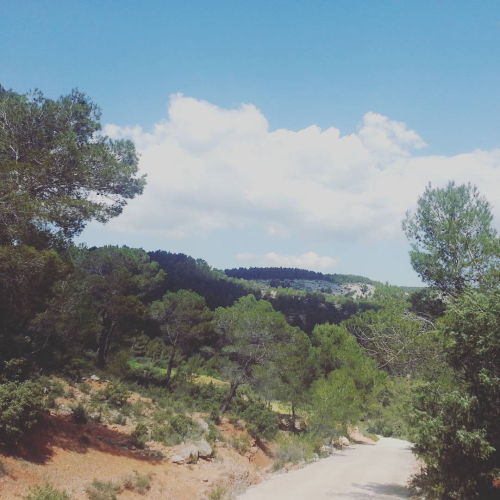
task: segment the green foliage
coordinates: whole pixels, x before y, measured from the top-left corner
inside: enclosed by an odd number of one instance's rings
[[[42,486],[38,485],[32,487],[27,495],[22,498],[25,500],[70,500],[70,495],[66,491],[57,489],[52,485],[52,484],[48,483]]]
[[[318,375],[318,366],[309,337],[299,329],[295,328],[289,340],[281,345],[277,351],[275,359],[272,363],[269,370],[262,370],[261,379],[258,384],[260,390],[267,389],[274,399],[290,403],[293,415],[297,406],[306,403],[309,395],[309,388]]]
[[[317,454],[321,445],[321,440],[315,440],[305,436],[289,435],[281,435],[277,441],[276,446],[273,452],[274,461],[273,466],[273,470],[279,470],[285,465],[290,463],[293,464],[312,459],[315,453]]]
[[[228,494],[228,490],[222,486],[221,485],[217,485],[212,488],[208,494],[208,499],[211,500],[224,500]]]
[[[130,395],[130,393],[123,385],[109,382],[105,388],[99,392],[100,399],[108,402],[112,406],[117,407],[121,407],[125,404],[127,400]]]
[[[364,425],[368,433],[408,440],[410,439],[411,431],[409,424],[409,414],[413,396],[413,391],[418,390],[419,382],[406,377],[391,377],[386,380],[383,388],[377,395],[377,402],[372,403],[369,407]]]
[[[72,380],[76,381],[80,381],[85,373],[86,374],[92,370],[93,366],[91,362],[86,358],[72,358],[67,362],[62,370],[64,375]]]
[[[228,443],[233,448],[240,454],[243,455],[249,451],[251,443],[250,439],[247,435],[243,434],[239,436],[236,435],[231,438]]]
[[[117,494],[119,490],[119,486],[112,482],[108,481],[102,481],[94,479],[92,483],[86,488],[86,492],[88,496],[89,500],[117,500]]]
[[[15,441],[27,430],[37,423],[40,414],[45,407],[43,393],[43,389],[40,385],[30,381],[24,382],[9,382],[4,384],[0,384],[0,441],[7,442]]]
[[[24,246],[0,246],[0,375],[4,362],[14,357],[21,358],[28,353],[44,345],[46,338],[38,340],[27,337],[29,322],[39,313],[47,309],[49,303],[55,295],[55,285],[58,280],[66,276],[68,272],[68,268],[54,251],[37,250]],[[26,369],[22,374],[26,375]],[[24,367],[29,370],[29,366]]]
[[[87,411],[84,405],[80,402],[77,406],[72,409],[72,417],[74,422],[80,424],[86,424],[88,420],[88,418]]]
[[[413,410],[412,421],[415,431],[415,452],[425,460],[426,467],[423,473],[417,477],[415,484],[431,498],[496,498],[496,492],[492,486],[492,480],[500,475],[500,432],[498,428],[500,417],[500,291],[484,295],[474,291],[468,291],[457,299],[441,322],[438,329],[444,340],[448,362],[455,373],[451,383],[430,383],[416,394]]]
[[[275,436],[278,430],[278,415],[271,410],[265,403],[251,397],[236,397],[232,406],[232,412],[237,418],[245,421],[247,430],[253,437],[270,440]]]
[[[1,479],[6,476],[10,476],[11,474],[11,468],[2,461],[0,459],[0,479]]]
[[[392,295],[385,298],[382,303],[383,307],[377,311],[368,311],[353,316],[344,323],[345,327],[371,357],[376,360],[379,366],[393,375],[400,376],[410,375],[413,377],[420,376],[426,371],[430,370],[430,364],[434,359],[439,358],[440,354],[434,343],[429,341],[429,333],[433,327],[432,322],[413,313],[408,310],[409,305],[407,301],[401,297]]]
[[[124,489],[129,490],[136,491],[141,494],[145,494],[151,487],[151,474],[141,474],[136,471],[135,470],[133,475],[129,475],[124,479],[123,486]]]
[[[235,305],[229,308],[219,308],[215,311],[214,320],[216,330],[221,336],[221,348],[218,353],[227,359],[226,374],[231,381],[227,398],[221,409],[222,413],[227,411],[239,385],[245,382],[254,383],[254,371],[257,366],[267,368],[276,357],[280,344],[288,341],[293,335],[293,330],[287,323],[284,316],[274,310],[269,302],[261,300],[257,301],[253,294],[240,299]]]
[[[112,355],[106,369],[107,373],[108,373],[114,377],[121,379],[127,379],[132,375],[133,371],[128,362],[129,358],[129,354],[126,350],[122,350]]]
[[[424,193],[418,200],[418,207],[415,214],[408,213],[403,223],[403,227],[412,245],[410,255],[413,268],[427,284],[455,297],[464,291],[467,286],[476,286],[488,280],[495,268],[499,269],[500,247],[496,231],[491,224],[493,218],[490,205],[486,199],[480,195],[476,187],[470,184],[457,186],[452,180],[444,189],[435,189],[429,184]]]
[[[82,231],[87,221],[94,220],[104,222],[120,214],[127,200],[141,194],[145,183],[145,176],[137,178],[138,158],[132,141],[112,141],[105,136],[99,135],[101,114],[99,108],[84,94],[75,89],[70,94],[55,100],[45,98],[39,89],[23,96],[0,87],[0,245],[26,244],[39,248],[64,244]]]
[[[326,379],[320,379],[313,384],[312,391],[312,401],[313,415],[309,424],[309,428],[313,434],[324,437],[336,437],[345,432],[348,425],[357,422],[362,415],[364,402],[362,395],[357,389],[353,380],[346,369],[339,369],[330,373]]]
[[[180,290],[176,292],[167,292],[161,301],[154,301],[150,307],[152,317],[158,323],[165,344],[171,346],[165,378],[165,384],[169,383],[176,355],[180,351],[185,351],[193,348],[196,343],[201,341],[210,331],[212,315],[205,303],[205,299],[194,292],[186,290]]]

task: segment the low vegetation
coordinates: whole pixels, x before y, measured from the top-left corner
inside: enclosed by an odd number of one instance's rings
[[[429,288],[408,294],[400,288],[378,284],[359,276],[321,275],[321,279],[340,284],[350,280],[376,287],[370,300],[359,300],[260,284],[242,278],[279,280],[301,276],[316,279],[317,275],[304,270],[262,269],[219,271],[203,262],[181,254],[112,246],[91,248],[72,242],[90,220],[106,221],[119,214],[128,200],[142,193],[146,179],[138,176],[138,156],[132,143],[100,136],[99,109],[87,96],[76,90],[54,102],[39,91],[24,96],[0,87],[0,445],[10,447],[34,430],[43,413],[72,405],[64,417],[82,426],[87,422],[133,426],[131,446],[145,448],[150,439],[171,446],[203,436],[197,413],[210,420],[208,438],[214,443],[220,438],[215,425],[228,418],[260,444],[276,439],[284,420],[287,435],[279,437],[275,453],[276,467],[307,460],[360,421],[368,431],[411,439],[424,466],[413,482],[419,493],[429,499],[497,498],[500,469],[500,389],[499,293],[500,245],[489,203],[471,186],[428,187],[402,225],[411,243],[411,264]],[[114,499],[123,487],[146,491],[150,480],[136,474],[122,485],[96,480],[86,489],[90,500]],[[33,488],[26,498],[32,500],[68,498],[49,484]],[[239,452],[245,454],[249,444],[240,436],[229,442]],[[289,411],[284,417],[273,410],[270,402]],[[224,495],[222,487],[211,491],[212,499]]]

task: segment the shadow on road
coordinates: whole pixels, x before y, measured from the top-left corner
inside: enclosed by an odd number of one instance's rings
[[[332,495],[332,498],[348,498],[360,500],[387,499],[387,500],[406,499],[411,498],[411,493],[409,488],[396,484],[366,483],[368,484],[353,484],[353,486],[362,491],[349,493]]]

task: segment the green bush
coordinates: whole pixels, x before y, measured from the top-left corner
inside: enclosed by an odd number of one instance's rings
[[[79,388],[84,394],[90,394],[92,390],[92,387],[88,382],[84,381],[80,383]]]
[[[122,385],[109,382],[104,389],[99,392],[99,395],[102,400],[106,400],[111,406],[119,407],[123,406],[126,402],[130,394],[128,390]]]
[[[15,441],[27,430],[35,424],[40,414],[45,409],[45,403],[43,393],[43,389],[40,385],[30,381],[24,382],[9,382],[4,384],[0,384],[0,441],[6,442]]]
[[[117,493],[120,487],[112,482],[106,481],[101,481],[94,479],[90,486],[86,487],[86,492],[88,496],[89,500],[117,500]]]
[[[314,455],[314,453],[318,453],[322,442],[319,440],[301,436],[288,436],[279,438],[273,454],[274,458],[274,463],[273,468],[277,470],[281,469],[285,464],[290,463],[295,464],[305,460],[311,459]]]
[[[3,477],[8,476],[11,474],[11,470],[10,467],[1,461],[0,462],[0,479]]]
[[[140,474],[137,472],[135,470],[133,475],[128,475],[125,479],[123,485],[124,489],[135,491],[141,494],[145,494],[151,487],[151,474]]]
[[[190,439],[194,440],[199,439],[202,435],[202,431],[198,424],[196,423],[190,418],[184,415],[175,415],[177,416],[170,417],[168,421],[164,421],[154,425],[151,434],[151,439],[155,441],[161,442],[167,446],[171,446],[179,444],[184,441]]]
[[[89,360],[85,358],[73,358],[68,361],[64,367],[62,371],[65,376],[77,382],[80,382],[84,374],[88,373],[94,368],[93,363]]]
[[[251,442],[250,443],[250,438],[246,435],[242,435],[240,436],[234,436],[229,440],[229,444],[240,454],[243,455],[249,451]]]
[[[239,397],[233,400],[232,408],[232,412],[236,417],[245,421],[247,426],[247,430],[253,437],[267,439],[271,439],[276,436],[278,429],[278,415],[271,410],[265,403],[248,397],[246,399]]]
[[[212,489],[208,494],[208,496],[209,500],[224,500],[226,497],[228,493],[227,489],[221,486],[222,485],[217,485],[212,488]]]
[[[86,409],[84,405],[80,402],[76,407],[72,408],[72,417],[74,422],[80,424],[86,424],[88,420],[88,417]]]
[[[130,355],[126,350],[122,350],[112,356],[109,362],[108,362],[106,371],[114,377],[121,379],[125,379],[131,377],[133,373],[133,369],[131,367],[128,362]]]
[[[48,483],[43,486],[37,485],[31,488],[27,496],[23,496],[24,500],[70,500],[70,495],[65,491],[56,489],[52,484]]]
[[[127,421],[127,419],[124,415],[120,414],[117,414],[111,421],[112,424],[121,425],[126,425]]]

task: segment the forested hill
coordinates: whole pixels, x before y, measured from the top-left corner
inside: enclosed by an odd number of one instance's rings
[[[270,267],[257,267],[225,269],[225,274],[230,277],[251,280],[268,280],[275,279],[279,280],[294,279],[317,280],[322,280],[331,282],[340,285],[348,283],[367,284],[375,285],[376,282],[364,276],[348,274],[328,274],[296,268]]]
[[[192,290],[205,298],[207,305],[213,310],[218,307],[227,307],[233,305],[236,300],[249,294],[253,294],[259,299],[265,299],[273,305],[274,309],[283,313],[289,323],[293,326],[298,326],[309,334],[316,324],[332,323],[337,324],[359,311],[380,308],[379,304],[372,300],[354,300],[350,297],[337,296],[319,291],[298,290],[291,287],[285,288],[278,285],[274,287],[268,283],[259,283],[253,280],[231,277],[222,271],[212,268],[203,259],[196,259],[187,255],[159,250],[147,253],[151,260],[158,262],[160,268],[166,272],[167,278],[164,283],[156,292],[155,299],[160,299],[166,291],[175,292],[182,289]],[[294,270],[309,273],[304,270]]]

